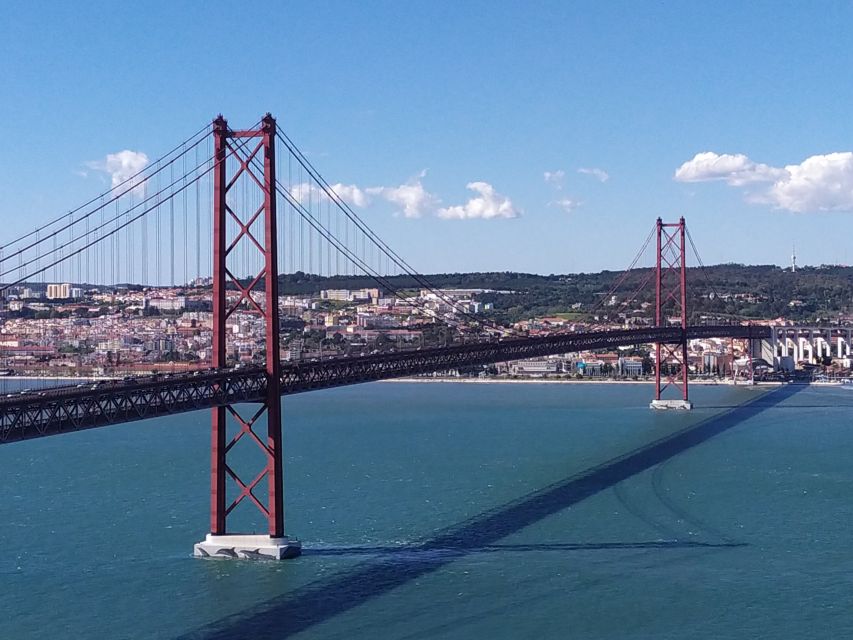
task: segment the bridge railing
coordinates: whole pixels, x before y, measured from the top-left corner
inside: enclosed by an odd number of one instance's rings
[[[415,351],[382,354],[353,358],[341,358],[315,362],[299,363],[282,368],[282,393],[287,394],[351,384],[476,366],[485,364],[628,345],[680,340],[683,336],[681,327],[654,327],[641,329],[556,334],[542,337],[520,338]],[[747,338],[758,339],[771,337],[771,327],[755,326],[724,325],[687,327],[687,340],[716,337]]]
[[[0,443],[21,440],[200,409],[261,400],[267,389],[267,374],[259,367],[143,377],[128,381],[104,381],[18,394],[0,400]],[[668,340],[675,341],[684,337],[680,327],[654,327],[645,329],[569,333],[527,338],[516,338],[438,348],[286,364],[281,367],[281,394],[288,395],[313,390],[528,358]],[[771,327],[726,325],[687,327],[686,339],[721,337],[761,339],[771,337]]]
[[[265,394],[267,381],[265,373],[257,368],[248,370],[211,372],[198,375],[182,374],[170,377],[144,378],[129,382],[96,382],[70,387],[57,388],[5,398],[0,404],[0,442],[15,441],[112,424],[132,421],[235,403],[256,401]]]

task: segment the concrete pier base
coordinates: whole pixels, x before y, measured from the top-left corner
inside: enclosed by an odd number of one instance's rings
[[[301,555],[301,544],[298,540],[287,537],[273,538],[267,535],[216,535],[208,534],[205,540],[194,545],[193,556],[200,557],[264,560],[280,560],[293,558]]]
[[[665,400],[661,399],[659,400],[653,400],[650,404],[650,409],[661,410],[668,410],[672,409],[681,410],[691,410],[693,407],[692,402],[685,400],[679,400],[675,399]]]

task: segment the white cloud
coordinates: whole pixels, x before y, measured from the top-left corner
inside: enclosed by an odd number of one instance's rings
[[[340,183],[330,185],[332,191],[342,200],[352,206],[363,208],[367,207],[371,201],[368,190],[364,190],[355,185],[347,185]],[[293,185],[290,189],[290,193],[298,202],[304,204],[312,200],[321,200],[326,201],[328,197],[325,192],[315,184],[311,183],[300,183]]]
[[[425,170],[405,183],[395,187],[372,187],[365,190],[369,193],[377,195],[401,208],[403,216],[407,218],[421,218],[424,214],[434,211],[441,201],[425,189],[422,183],[422,179],[426,174]]]
[[[423,171],[406,183],[393,187],[380,186],[363,188],[353,184],[348,185],[340,183],[330,185],[332,190],[347,204],[360,208],[366,208],[373,203],[374,197],[378,197],[400,207],[403,215],[410,218],[416,218],[434,210],[441,201],[425,189],[421,181],[427,172]],[[290,192],[295,199],[303,204],[313,201],[328,200],[327,194],[314,183],[299,183],[291,187]]]
[[[581,202],[577,200],[564,195],[560,193],[561,197],[556,200],[549,202],[548,206],[555,206],[567,213],[571,212],[581,205]],[[565,178],[565,171],[561,170],[552,172],[546,171],[544,174],[545,181],[550,184],[559,192],[562,192]],[[588,172],[593,170],[582,169],[578,172]],[[608,176],[604,174],[606,180]],[[596,169],[595,171],[601,171]]]
[[[603,183],[607,181],[610,177],[608,173],[602,169],[598,168],[578,168],[578,173],[592,176],[598,180]]]
[[[550,171],[544,171],[544,181],[552,185],[557,189],[562,189],[565,177],[565,170],[557,170],[552,172]]]
[[[773,181],[783,176],[784,170],[753,162],[745,154],[718,154],[710,151],[695,154],[694,158],[682,164],[675,172],[674,180],[683,182],[724,181],[733,186],[740,186],[752,183]]]
[[[774,183],[765,194],[752,198],[759,202],[766,201],[779,208],[797,212],[820,211],[853,211],[853,152],[839,152],[822,155],[811,156],[798,165],[789,165],[785,167],[785,176]]]
[[[775,208],[796,212],[831,211],[853,211],[853,152],[840,152],[811,156],[800,163],[779,168],[756,163],[743,154],[731,155],[705,152],[684,163],[676,172],[673,179],[684,182],[693,182],[721,180],[732,186],[763,185],[759,190],[747,194],[747,200],[754,203],[769,204]]]
[[[346,185],[339,183],[331,185],[331,189],[343,200],[349,204],[362,208],[368,206],[370,202],[370,198],[366,192],[355,185]]]
[[[562,198],[557,200],[550,203],[549,204],[553,206],[557,206],[565,212],[570,213],[575,210],[580,206],[581,206],[582,202],[568,198]]]
[[[512,202],[509,198],[496,192],[491,184],[479,181],[468,183],[466,187],[479,195],[471,198],[463,205],[458,205],[439,209],[437,215],[442,218],[449,219],[469,219],[478,218],[483,219],[506,218],[514,218],[520,216],[521,212]]]
[[[149,163],[149,159],[146,153],[128,150],[124,150],[113,154],[108,154],[102,161],[94,161],[86,163],[88,168],[108,174],[111,179],[111,187],[114,189],[147,167]],[[137,191],[144,191],[143,185],[144,181],[141,176],[123,187],[122,191],[131,186]]]
[[[330,186],[337,195],[351,206],[366,208],[379,199],[395,205],[399,210],[394,215],[401,215],[407,218],[418,218],[428,215],[454,219],[477,218],[489,219],[518,217],[521,213],[506,196],[497,193],[490,184],[483,182],[471,182],[466,187],[480,195],[471,198],[464,204],[440,209],[441,199],[426,189],[421,180],[427,175],[425,170],[399,186],[376,186],[363,188],[353,184],[347,185],[339,183]],[[329,197],[314,183],[297,183],[290,188],[290,192],[294,199],[306,206],[310,202],[326,201]]]
[[[308,201],[310,197],[314,197],[317,192],[316,188],[308,183],[298,183],[291,186],[289,192],[296,201],[300,203],[304,203]]]

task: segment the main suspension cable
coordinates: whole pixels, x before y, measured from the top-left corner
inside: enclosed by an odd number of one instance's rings
[[[57,253],[61,254],[63,250],[72,246],[76,243],[102,231],[114,222],[143,206],[151,200],[156,199],[189,175],[195,172],[211,160],[206,159],[188,172],[183,176],[176,179],[139,202],[126,209],[118,211],[114,216],[99,224],[60,244],[55,245],[52,249],[27,259],[16,265],[0,272],[0,278],[20,269]],[[144,214],[157,207],[167,200],[171,200],[172,196],[170,196],[156,203],[154,207],[145,210]],[[61,229],[48,236],[37,241],[32,246],[38,244],[51,237],[55,238]],[[63,262],[68,255],[59,260],[55,264]],[[11,255],[20,255],[23,250]],[[100,237],[109,237],[110,233]],[[116,199],[112,200],[118,203]]]
[[[458,309],[458,304],[420,274],[375,233],[335,191],[286,134],[279,131],[278,136],[281,141],[300,164],[316,182],[330,200],[356,225],[389,260],[393,262],[404,272],[411,277],[422,287],[428,290],[459,313],[467,316],[479,325],[485,324],[502,333],[515,333],[512,329],[500,326],[492,321],[481,319]]]
[[[107,196],[130,182],[131,186],[120,195],[123,195],[138,185],[133,182],[151,167],[156,166],[185,145],[207,130],[209,125],[205,125],[181,143],[142,169],[111,188],[74,209],[35,229],[19,237],[0,246],[0,251],[36,235],[38,237],[41,232],[59,223]],[[117,198],[105,202],[101,201],[101,205],[83,217],[77,219],[74,223],[82,221],[112,202]],[[18,254],[14,253],[1,257],[0,262]],[[68,228],[67,225],[53,232],[58,233]],[[193,144],[193,148],[204,139],[202,138]],[[49,238],[53,234],[47,234],[43,239]],[[163,168],[151,174],[150,178]],[[31,245],[21,251],[25,250],[35,245]],[[183,154],[169,162],[173,162]]]
[[[625,281],[640,259],[646,250],[655,232],[656,226],[653,226],[641,247],[628,267],[620,274],[615,283],[606,294],[600,298],[597,304],[586,313],[591,314],[596,312],[617,290]]]

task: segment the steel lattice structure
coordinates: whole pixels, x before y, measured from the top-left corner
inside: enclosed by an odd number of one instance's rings
[[[26,394],[0,402],[0,443],[28,439],[202,409],[234,403],[257,401],[266,392],[266,377],[257,371],[252,375],[234,375],[233,371],[224,370],[196,375],[179,374],[165,377],[155,376],[131,383],[99,383],[80,385],[76,387],[61,387],[46,391]]]
[[[243,308],[263,318],[265,331],[265,381],[257,408],[252,408],[247,419],[233,403],[218,404],[212,412],[211,483],[211,535],[226,535],[228,515],[245,499],[249,499],[267,519],[270,538],[281,538],[284,534],[282,441],[281,426],[278,287],[275,170],[276,121],[268,112],[262,119],[259,129],[232,131],[221,114],[213,123],[214,149],[215,158],[213,212],[213,368],[225,368],[227,360],[227,320],[237,310]],[[262,452],[265,464],[252,481],[245,481],[228,461],[228,454],[244,437]],[[234,274],[238,265],[231,264],[229,258],[241,243],[258,253],[262,260],[262,267],[245,286]],[[241,211],[236,197],[229,198],[229,192],[236,192],[241,181],[251,189],[260,191],[260,206]],[[253,491],[266,478],[268,486],[266,504]],[[227,499],[227,480],[230,476],[239,492],[230,503]],[[266,425],[265,439],[261,438],[253,429],[262,417]],[[239,429],[229,440],[228,435],[229,416]],[[229,287],[239,293],[229,305],[227,294]],[[256,288],[263,284],[263,300],[256,299]],[[259,154],[263,157],[262,171],[258,171],[256,159]],[[237,161],[231,176],[228,170],[231,157]],[[233,237],[229,237],[229,221],[236,224]],[[243,141],[258,142],[246,148]],[[259,238],[258,226],[262,227],[263,236]]]
[[[78,387],[63,387],[37,393],[30,393],[0,400],[0,444],[207,408],[263,401],[269,394],[267,371],[260,368],[229,369],[201,374],[179,374],[137,382],[100,383]],[[757,340],[771,338],[771,327],[762,326],[723,325],[689,327],[684,331],[678,327],[559,334],[545,337],[515,339],[361,357],[341,358],[281,366],[279,394],[285,395],[387,379],[397,378],[518,359],[629,345],[648,344],[660,341],[678,343],[683,336],[687,339],[722,337]]]
[[[655,282],[656,296],[655,314],[657,327],[666,327],[669,323],[668,313],[678,318],[680,327],[683,331],[676,340],[660,340],[655,343],[655,400],[661,400],[661,394],[669,386],[677,387],[681,392],[682,400],[688,402],[688,372],[686,331],[687,327],[685,219],[681,217],[678,223],[664,223],[659,217],[656,222],[657,242]]]

